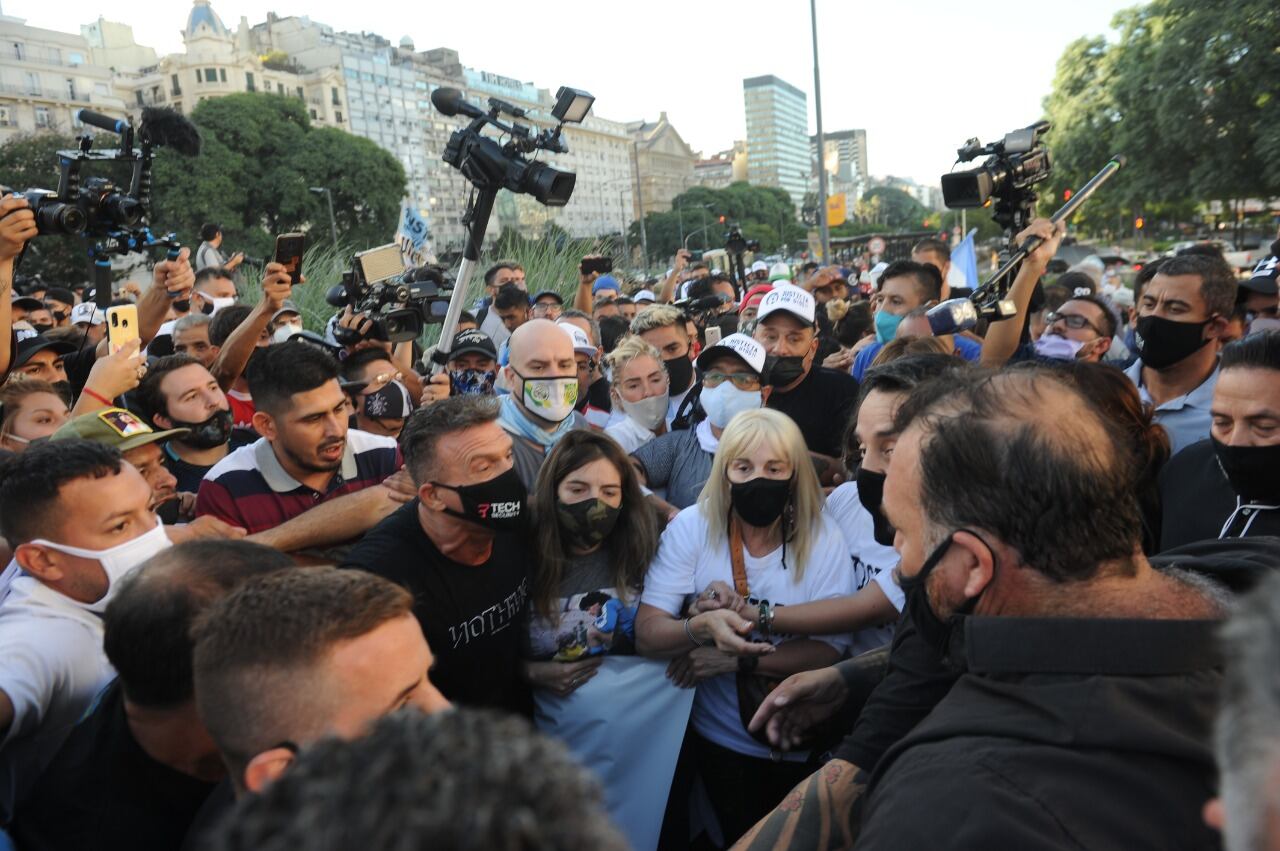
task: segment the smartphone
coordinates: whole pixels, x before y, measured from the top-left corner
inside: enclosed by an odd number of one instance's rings
[[[288,233],[277,236],[276,243],[274,262],[284,265],[291,277],[293,285],[299,283],[301,274],[305,241],[305,235],[300,233]]]
[[[718,344],[721,340],[722,329],[716,325],[708,325],[704,331],[705,346],[708,347]]]
[[[590,274],[594,272],[602,275],[610,273],[613,269],[612,257],[595,257],[582,260],[580,264],[580,272],[584,275]]]
[[[110,354],[118,353],[128,343],[139,338],[137,306],[130,304],[109,307],[106,312],[106,319]]]

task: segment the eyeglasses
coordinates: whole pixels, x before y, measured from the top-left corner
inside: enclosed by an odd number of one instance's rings
[[[1088,328],[1101,336],[1106,336],[1103,332],[1091,323],[1086,317],[1076,314],[1067,314],[1052,312],[1045,315],[1046,328],[1058,322],[1062,322],[1068,329],[1077,330]]]
[[[554,316],[559,316],[563,308],[557,304],[544,302],[533,305],[532,312],[535,317]]]
[[[736,389],[746,391],[758,390],[760,386],[760,377],[754,374],[746,373],[729,374],[718,372],[703,373],[702,381],[704,388],[715,388],[727,380],[731,381]]]

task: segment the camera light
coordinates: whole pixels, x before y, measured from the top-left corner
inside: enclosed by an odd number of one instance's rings
[[[559,121],[567,123],[581,123],[585,118],[593,105],[595,97],[584,91],[562,86],[557,91],[557,102],[551,113]]]

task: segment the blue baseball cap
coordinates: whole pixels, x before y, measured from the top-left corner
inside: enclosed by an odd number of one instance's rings
[[[621,286],[617,279],[610,275],[604,275],[596,279],[592,287],[592,294],[596,295],[602,290],[612,290],[616,292],[621,292]]]

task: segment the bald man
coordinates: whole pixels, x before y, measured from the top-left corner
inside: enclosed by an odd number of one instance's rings
[[[589,428],[586,418],[575,411],[578,388],[578,374],[571,331],[545,319],[532,319],[521,325],[513,333],[509,342],[509,362],[501,374],[510,393],[502,397],[498,423],[512,437],[516,471],[528,489],[532,491],[539,470],[546,455],[559,439],[575,428]]]

